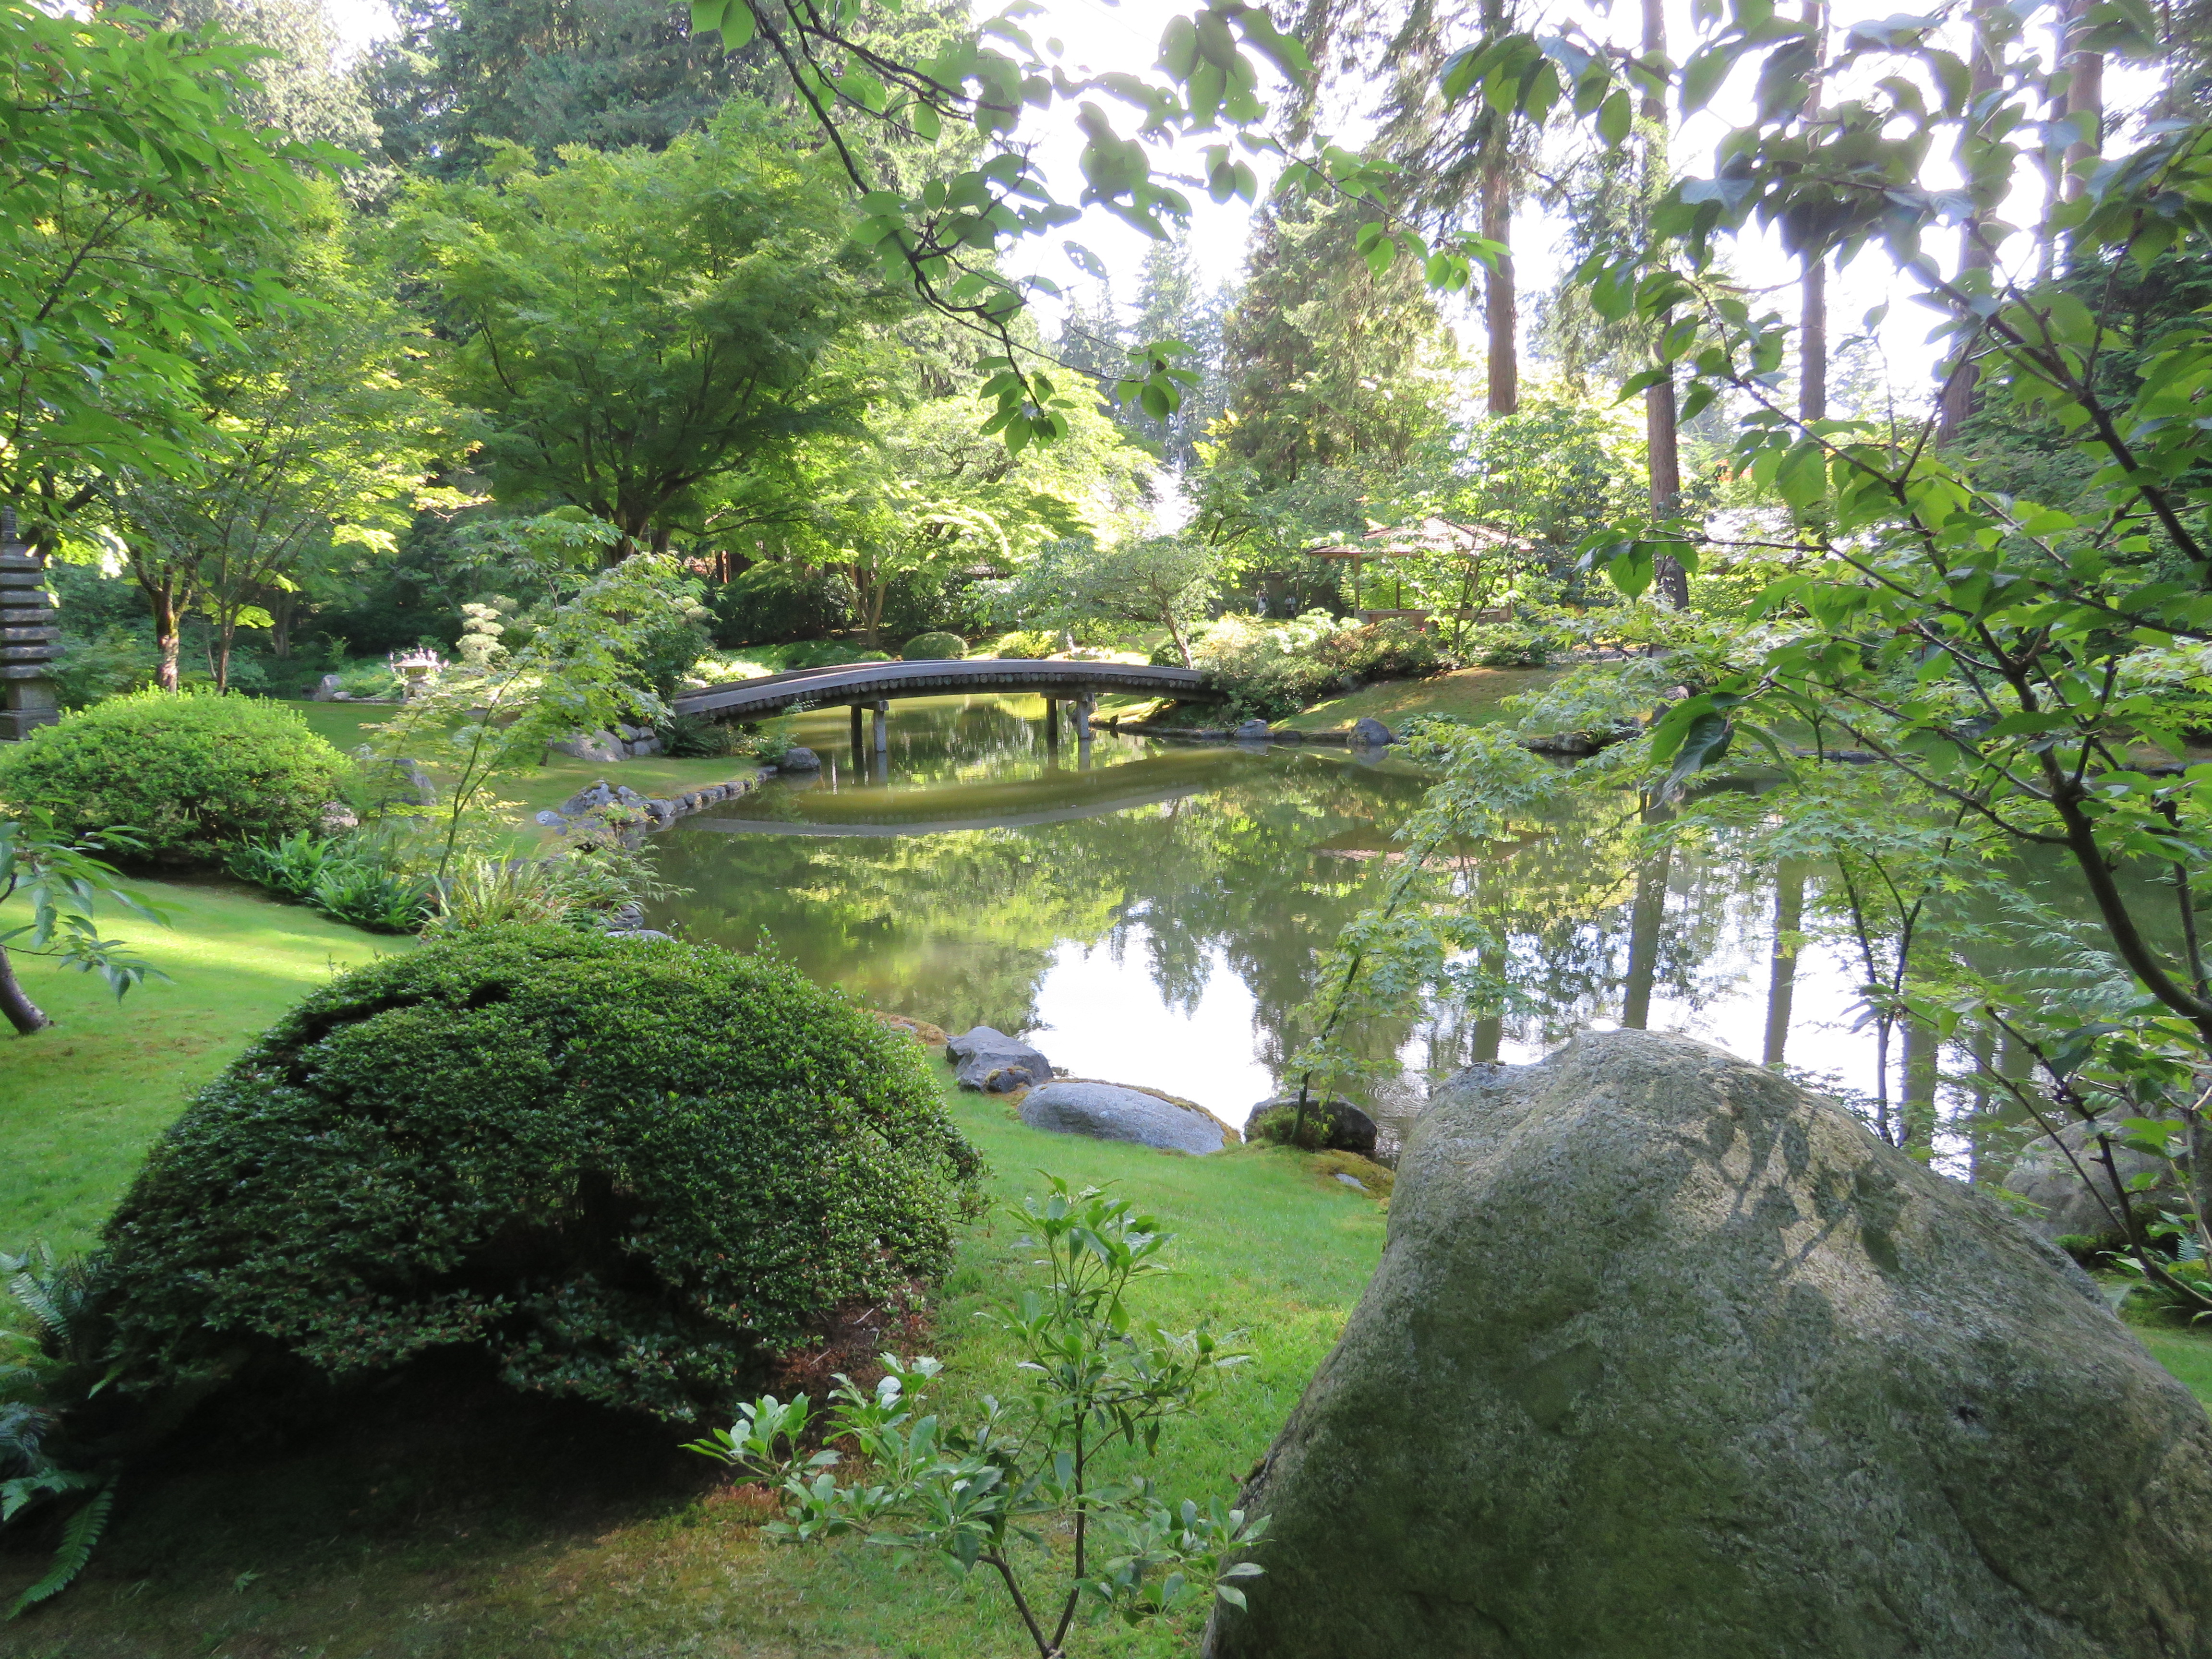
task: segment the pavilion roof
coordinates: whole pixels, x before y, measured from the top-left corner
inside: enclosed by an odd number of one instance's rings
[[[1304,556],[1363,561],[1439,554],[1478,557],[1498,551],[1527,551],[1534,545],[1526,539],[1490,526],[1462,524],[1431,514],[1412,526],[1376,527],[1355,544],[1337,544],[1301,550]]]

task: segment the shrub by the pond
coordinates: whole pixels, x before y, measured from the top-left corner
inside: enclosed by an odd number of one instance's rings
[[[122,1339],[144,1386],[185,1381],[248,1365],[281,1378],[301,1365],[337,1378],[390,1370],[435,1349],[471,1348],[489,1355],[509,1385],[684,1419],[717,1408],[840,1304],[886,1295],[940,1268],[979,1176],[979,1158],[949,1121],[920,1048],[787,966],[710,948],[536,927],[471,933],[349,973],[308,997],[210,1085],[156,1149],[106,1229]]]
[[[907,641],[902,651],[902,659],[910,661],[963,659],[967,651],[966,642],[957,635],[939,631],[922,634]]]
[[[253,838],[281,836],[308,828],[342,788],[350,763],[305,724],[295,709],[247,697],[155,690],[112,698],[72,714],[0,752],[0,799],[15,805],[44,807],[64,836],[125,825],[137,831],[145,857],[160,863],[190,864],[213,860],[223,848]]]

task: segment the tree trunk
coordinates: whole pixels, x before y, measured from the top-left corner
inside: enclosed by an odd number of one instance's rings
[[[2066,54],[2063,61],[2068,77],[2065,114],[2069,121],[2079,121],[2084,130],[2065,149],[2063,196],[2069,201],[2081,196],[2101,155],[2101,125],[2104,110],[2103,88],[2104,54],[2078,48],[2075,43],[2084,31],[2084,16],[2090,8],[2086,0],[2075,0],[2067,8]]]
[[[143,584],[149,602],[158,654],[157,683],[162,689],[175,692],[180,686],[180,629],[175,587],[173,579],[164,578],[157,584]]]
[[[1799,418],[1808,422],[1826,418],[1829,357],[1825,259],[1820,251],[1814,249],[1802,257]],[[1805,0],[1805,21],[1814,46],[1814,70],[1802,112],[1808,128],[1820,120],[1822,83],[1820,72],[1826,64],[1827,16],[1824,0]]]
[[[1904,1024],[1903,1146],[1924,1159],[1932,1156],[1936,1120],[1937,1057],[1938,1040],[1934,1030],[1918,1020],[1908,1018]]]
[[[52,1025],[52,1022],[23,992],[16,978],[9,951],[0,945],[0,1010],[20,1036],[28,1036]]]
[[[290,658],[292,627],[297,612],[298,594],[291,591],[280,591],[274,595],[270,608],[271,620],[270,654],[279,661]]]
[[[1956,441],[1964,422],[1977,409],[1978,370],[1970,358],[1981,332],[1978,325],[1970,333],[1962,329],[1956,347],[1962,358],[1943,383],[1934,443],[1941,449]],[[1960,284],[1970,295],[1979,286],[1975,273],[1987,271],[1993,264],[1993,253],[1982,230],[1988,214],[1978,208],[1961,228]],[[1998,67],[1986,46],[1984,31],[1988,26],[1978,5],[1975,13],[1975,34],[1971,71],[1971,94],[1976,103],[1999,86]]]
[[[1500,258],[1497,269],[1486,272],[1485,302],[1486,331],[1487,411],[1492,416],[1514,413],[1517,408],[1517,300],[1512,261],[1509,253]],[[1495,154],[1486,161],[1481,183],[1482,235],[1492,240],[1508,244],[1510,235],[1511,182],[1505,137],[1501,131],[1491,145]]]
[[[1807,422],[1827,418],[1828,341],[1825,259],[1808,254],[1802,262],[1801,289],[1799,414]]]
[[[1638,866],[1632,909],[1629,962],[1621,1024],[1628,1029],[1647,1029],[1671,866],[1671,846],[1662,843],[1656,855],[1645,858]],[[1643,814],[1645,823],[1660,821],[1672,815],[1670,810],[1646,807]]]
[[[227,695],[237,623],[233,617],[225,616],[215,630],[218,644],[214,667],[214,674],[217,695]]]
[[[1193,656],[1185,630],[1171,610],[1164,612],[1164,619],[1183,666],[1189,668],[1194,666]]]
[[[1797,963],[1797,945],[1790,937],[1801,929],[1807,869],[1802,860],[1784,858],[1778,863],[1774,922],[1774,937],[1771,950],[1769,991],[1762,1063],[1771,1066],[1781,1064],[1784,1058],[1794,997],[1794,982]]]
[[[1663,522],[1679,514],[1681,491],[1679,457],[1678,404],[1670,368],[1667,379],[1647,389],[1644,395],[1650,513],[1655,522]],[[1642,159],[1644,198],[1655,198],[1669,167],[1664,131],[1666,107],[1663,94],[1656,90],[1645,94],[1639,111],[1646,124]],[[1654,574],[1661,593],[1674,609],[1687,610],[1690,600],[1687,573],[1675,559],[1662,557]],[[1642,49],[1645,55],[1663,55],[1667,48],[1663,0],[1642,0]],[[1663,314],[1654,325],[1662,334],[1669,319]]]

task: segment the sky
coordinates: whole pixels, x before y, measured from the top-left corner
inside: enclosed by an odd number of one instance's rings
[[[1068,71],[1149,69],[1167,20],[1191,9],[1191,0],[1047,0],[1028,25],[1040,41],[1057,41]],[[1079,225],[1018,251],[1006,263],[1010,272],[1045,277],[1073,295],[1093,287],[1065,245],[1075,242],[1106,266],[1118,300],[1132,301],[1150,240],[1140,232],[1094,209]],[[1213,204],[1200,188],[1187,188],[1194,207],[1188,234],[1194,262],[1208,285],[1236,281],[1243,266],[1251,212],[1243,204]],[[1875,336],[1890,378],[1902,398],[1924,395],[1938,355],[1926,342],[1937,318],[1910,305],[1894,305]],[[1539,207],[1523,207],[1513,236],[1524,337],[1538,296],[1558,282],[1565,226]],[[1856,331],[1867,311],[1896,298],[1899,283],[1881,251],[1871,250],[1830,281],[1831,338],[1839,342]],[[1774,238],[1753,236],[1741,241],[1730,262],[1740,279],[1787,313],[1794,312],[1796,266]],[[1036,157],[1063,200],[1072,200],[1083,188],[1071,111],[1062,106],[1031,119]],[[362,49],[394,30],[386,0],[325,0],[349,48]],[[1685,172],[1707,172],[1712,144],[1741,112],[1722,103],[1681,130],[1675,141],[1675,161]],[[1584,0],[1567,0],[1547,9],[1556,15],[1575,15],[1591,33],[1632,43],[1638,9],[1624,5],[1613,15]],[[1891,15],[1895,0],[1831,0],[1831,15],[1838,37],[1855,21]],[[1689,0],[1667,0],[1669,40],[1679,58],[1694,37]],[[1445,301],[1446,313],[1470,351],[1479,349],[1480,326],[1466,301]],[[1207,134],[1154,157],[1157,174],[1192,167]],[[2114,108],[2128,101],[2141,78],[2116,67],[2108,74],[2107,97]],[[2014,202],[2007,215],[2014,223],[2033,223],[2038,205],[2029,199]],[[1041,297],[1036,308],[1048,332],[1056,325],[1062,307]],[[1363,135],[1356,125],[1332,135],[1355,146]],[[1947,260],[1954,236],[1943,233],[1936,239]],[[2045,27],[2048,9],[2031,20],[2031,29]],[[1946,183],[1939,157],[1930,182]],[[1124,107],[1109,103],[1125,132]]]

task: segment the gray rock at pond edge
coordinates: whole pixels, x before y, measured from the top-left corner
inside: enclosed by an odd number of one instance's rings
[[[1052,1132],[1135,1143],[1157,1149],[1203,1155],[1220,1151],[1230,1138],[1224,1125],[1199,1108],[1176,1103],[1150,1092],[1102,1082],[1055,1079],[1031,1091],[1020,1103],[1020,1117],[1030,1127]]]
[[[559,817],[572,817],[599,810],[613,803],[616,799],[614,792],[605,780],[599,780],[575,793],[554,811]],[[540,822],[545,821],[541,814]]]
[[[1234,729],[1232,735],[1238,741],[1267,741],[1271,734],[1267,722],[1262,720],[1255,719],[1245,721]]]
[[[628,749],[623,740],[609,732],[594,732],[578,734],[548,745],[551,752],[599,763],[617,763],[629,758]]]
[[[779,772],[795,773],[811,773],[821,770],[822,763],[817,755],[809,748],[795,746],[785,751],[776,764]]]
[[[1361,717],[1352,728],[1349,739],[1354,745],[1376,747],[1386,746],[1397,742],[1396,735],[1382,722],[1371,717]]]
[[[321,677],[309,700],[320,702],[338,700],[342,693],[342,677],[335,672]]]
[[[1446,1086],[1413,1127],[1399,1168],[1382,1262],[1244,1497],[1272,1520],[1246,1613],[1216,1607],[1203,1652],[1228,1659],[2203,1659],[2212,1645],[2212,1419],[2115,1318],[2087,1277],[1990,1200],[1879,1142],[1860,1121],[1776,1075],[1691,1040],[1626,1030],[1581,1036],[1547,1061]]]
[[[2096,1173],[2096,1189],[2083,1182],[2067,1156],[2046,1138],[2030,1142],[2004,1180],[2004,1186],[2039,1207],[2027,1222],[2041,1236],[2051,1240],[2068,1236],[2102,1238],[2122,1231],[2106,1205],[2111,1200],[2109,1182],[2095,1154],[2086,1153],[2094,1131],[2089,1125],[2075,1122],[2061,1131],[2058,1139]],[[2133,1207],[2143,1219],[2155,1221],[2161,1212],[2190,1207],[2172,1161],[2123,1146],[2117,1126],[2112,1124],[2112,1162],[2124,1186],[2147,1172],[2158,1177],[2154,1184],[2134,1194]]]
[[[1349,1100],[1339,1097],[1310,1097],[1307,1106],[1308,1131],[1316,1149],[1344,1151],[1371,1157],[1378,1143],[1378,1127],[1373,1118]],[[1297,1097],[1295,1091],[1257,1103],[1248,1116],[1248,1138],[1261,1140],[1278,1139],[1263,1127],[1261,1120],[1281,1113],[1282,1139],[1288,1140],[1289,1123],[1295,1121]]]
[[[1051,1081],[1053,1066],[1040,1051],[991,1027],[979,1025],[947,1041],[947,1057],[956,1066],[956,1079],[963,1086],[993,1092],[1006,1092]]]

